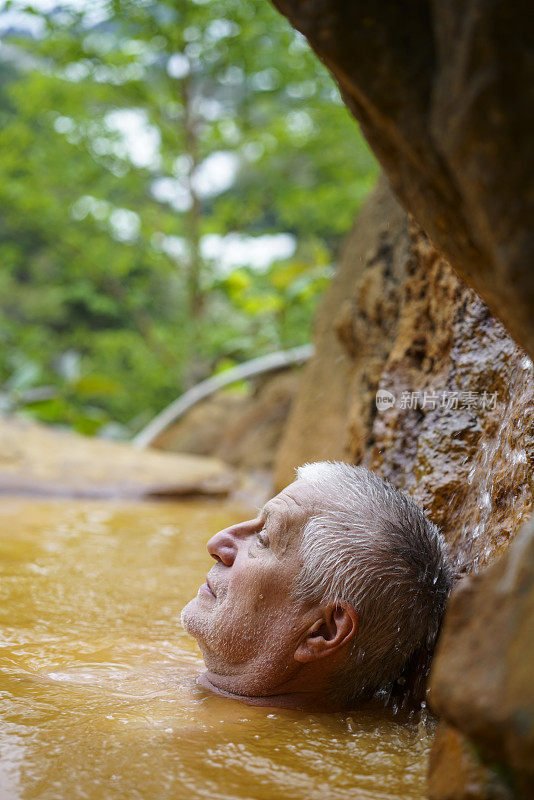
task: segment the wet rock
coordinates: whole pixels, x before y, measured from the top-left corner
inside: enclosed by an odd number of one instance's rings
[[[293,368],[255,379],[251,394],[238,394],[230,392],[220,392],[194,407],[180,420],[165,431],[153,442],[153,447],[173,452],[180,452],[214,456],[235,467],[248,471],[271,471],[280,440],[299,381],[299,370]]]
[[[220,445],[226,427],[232,419],[239,418],[247,406],[249,397],[240,393],[228,391],[218,393],[194,406],[180,419],[165,430],[152,442],[151,447],[170,452],[192,453],[198,455],[213,455]]]
[[[531,362],[480,300],[458,277],[417,226],[397,205],[385,181],[381,183],[358,219],[330,291],[320,311],[315,341],[316,355],[306,367],[279,453],[276,478],[280,488],[292,479],[294,467],[308,460],[338,457],[365,464],[413,496],[443,530],[461,573],[490,562],[508,543],[532,506],[531,481],[534,463],[534,374]],[[379,412],[375,394],[381,389],[392,394],[395,404]]]
[[[529,520],[502,557],[487,569],[462,581],[454,591],[450,601],[432,670],[430,688],[432,705],[449,723],[469,737],[485,759],[506,765],[515,796],[527,799],[534,796],[534,697],[532,671],[534,660],[534,520]],[[439,752],[434,748],[435,771],[444,769]],[[449,748],[444,748],[445,760],[457,763]],[[434,795],[437,800],[444,800],[449,796],[436,790]]]
[[[516,339],[534,356],[534,283],[530,266],[533,246],[532,179],[534,164],[530,118],[534,91],[531,9],[527,2],[493,2],[482,0],[400,3],[395,0],[348,2],[344,0],[272,0],[298,30],[302,32],[339,82],[344,101],[356,118],[405,208],[412,213],[438,249],[476,290]]]
[[[492,767],[481,762],[479,754],[471,743],[461,734],[450,726],[440,723],[437,729],[430,757],[428,785],[429,800],[513,800],[513,791],[506,782],[498,765]]]
[[[197,456],[175,455],[138,450],[128,443],[121,443],[86,437],[15,418],[0,418],[0,493],[18,493],[82,497],[123,497],[180,496],[198,494],[227,494],[233,486],[234,482],[231,470],[219,460]]]
[[[397,335],[377,385],[395,394],[396,405],[374,416],[365,463],[410,493],[443,530],[460,571],[471,571],[488,563],[505,548],[532,506],[531,480],[534,464],[533,436],[534,378],[532,362],[517,346],[477,295],[466,286],[432,247],[423,233],[412,224],[410,228],[410,251],[406,279],[401,290]]]

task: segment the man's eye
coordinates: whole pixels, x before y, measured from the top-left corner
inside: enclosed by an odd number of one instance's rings
[[[257,535],[257,539],[259,544],[263,547],[268,547],[269,545],[269,538],[265,533],[261,532],[260,531]]]

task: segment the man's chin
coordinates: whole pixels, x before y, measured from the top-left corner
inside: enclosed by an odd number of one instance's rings
[[[183,628],[191,635],[196,638],[196,630],[199,621],[198,619],[197,598],[195,597],[182,609],[180,618]],[[195,627],[195,621],[196,620],[197,624]]]

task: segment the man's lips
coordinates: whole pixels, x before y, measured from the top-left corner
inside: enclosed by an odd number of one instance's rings
[[[205,583],[201,585],[200,590],[207,594],[208,594],[213,597],[216,597],[216,593],[213,590],[208,578],[206,578],[206,582]]]

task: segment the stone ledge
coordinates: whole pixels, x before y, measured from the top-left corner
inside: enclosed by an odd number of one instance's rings
[[[87,437],[13,417],[0,418],[0,494],[22,493],[53,496],[119,498],[126,497],[173,497],[199,494],[216,495],[227,494],[234,486],[234,476],[230,468],[218,459],[182,454],[170,454],[149,450],[138,450],[130,444]]]

